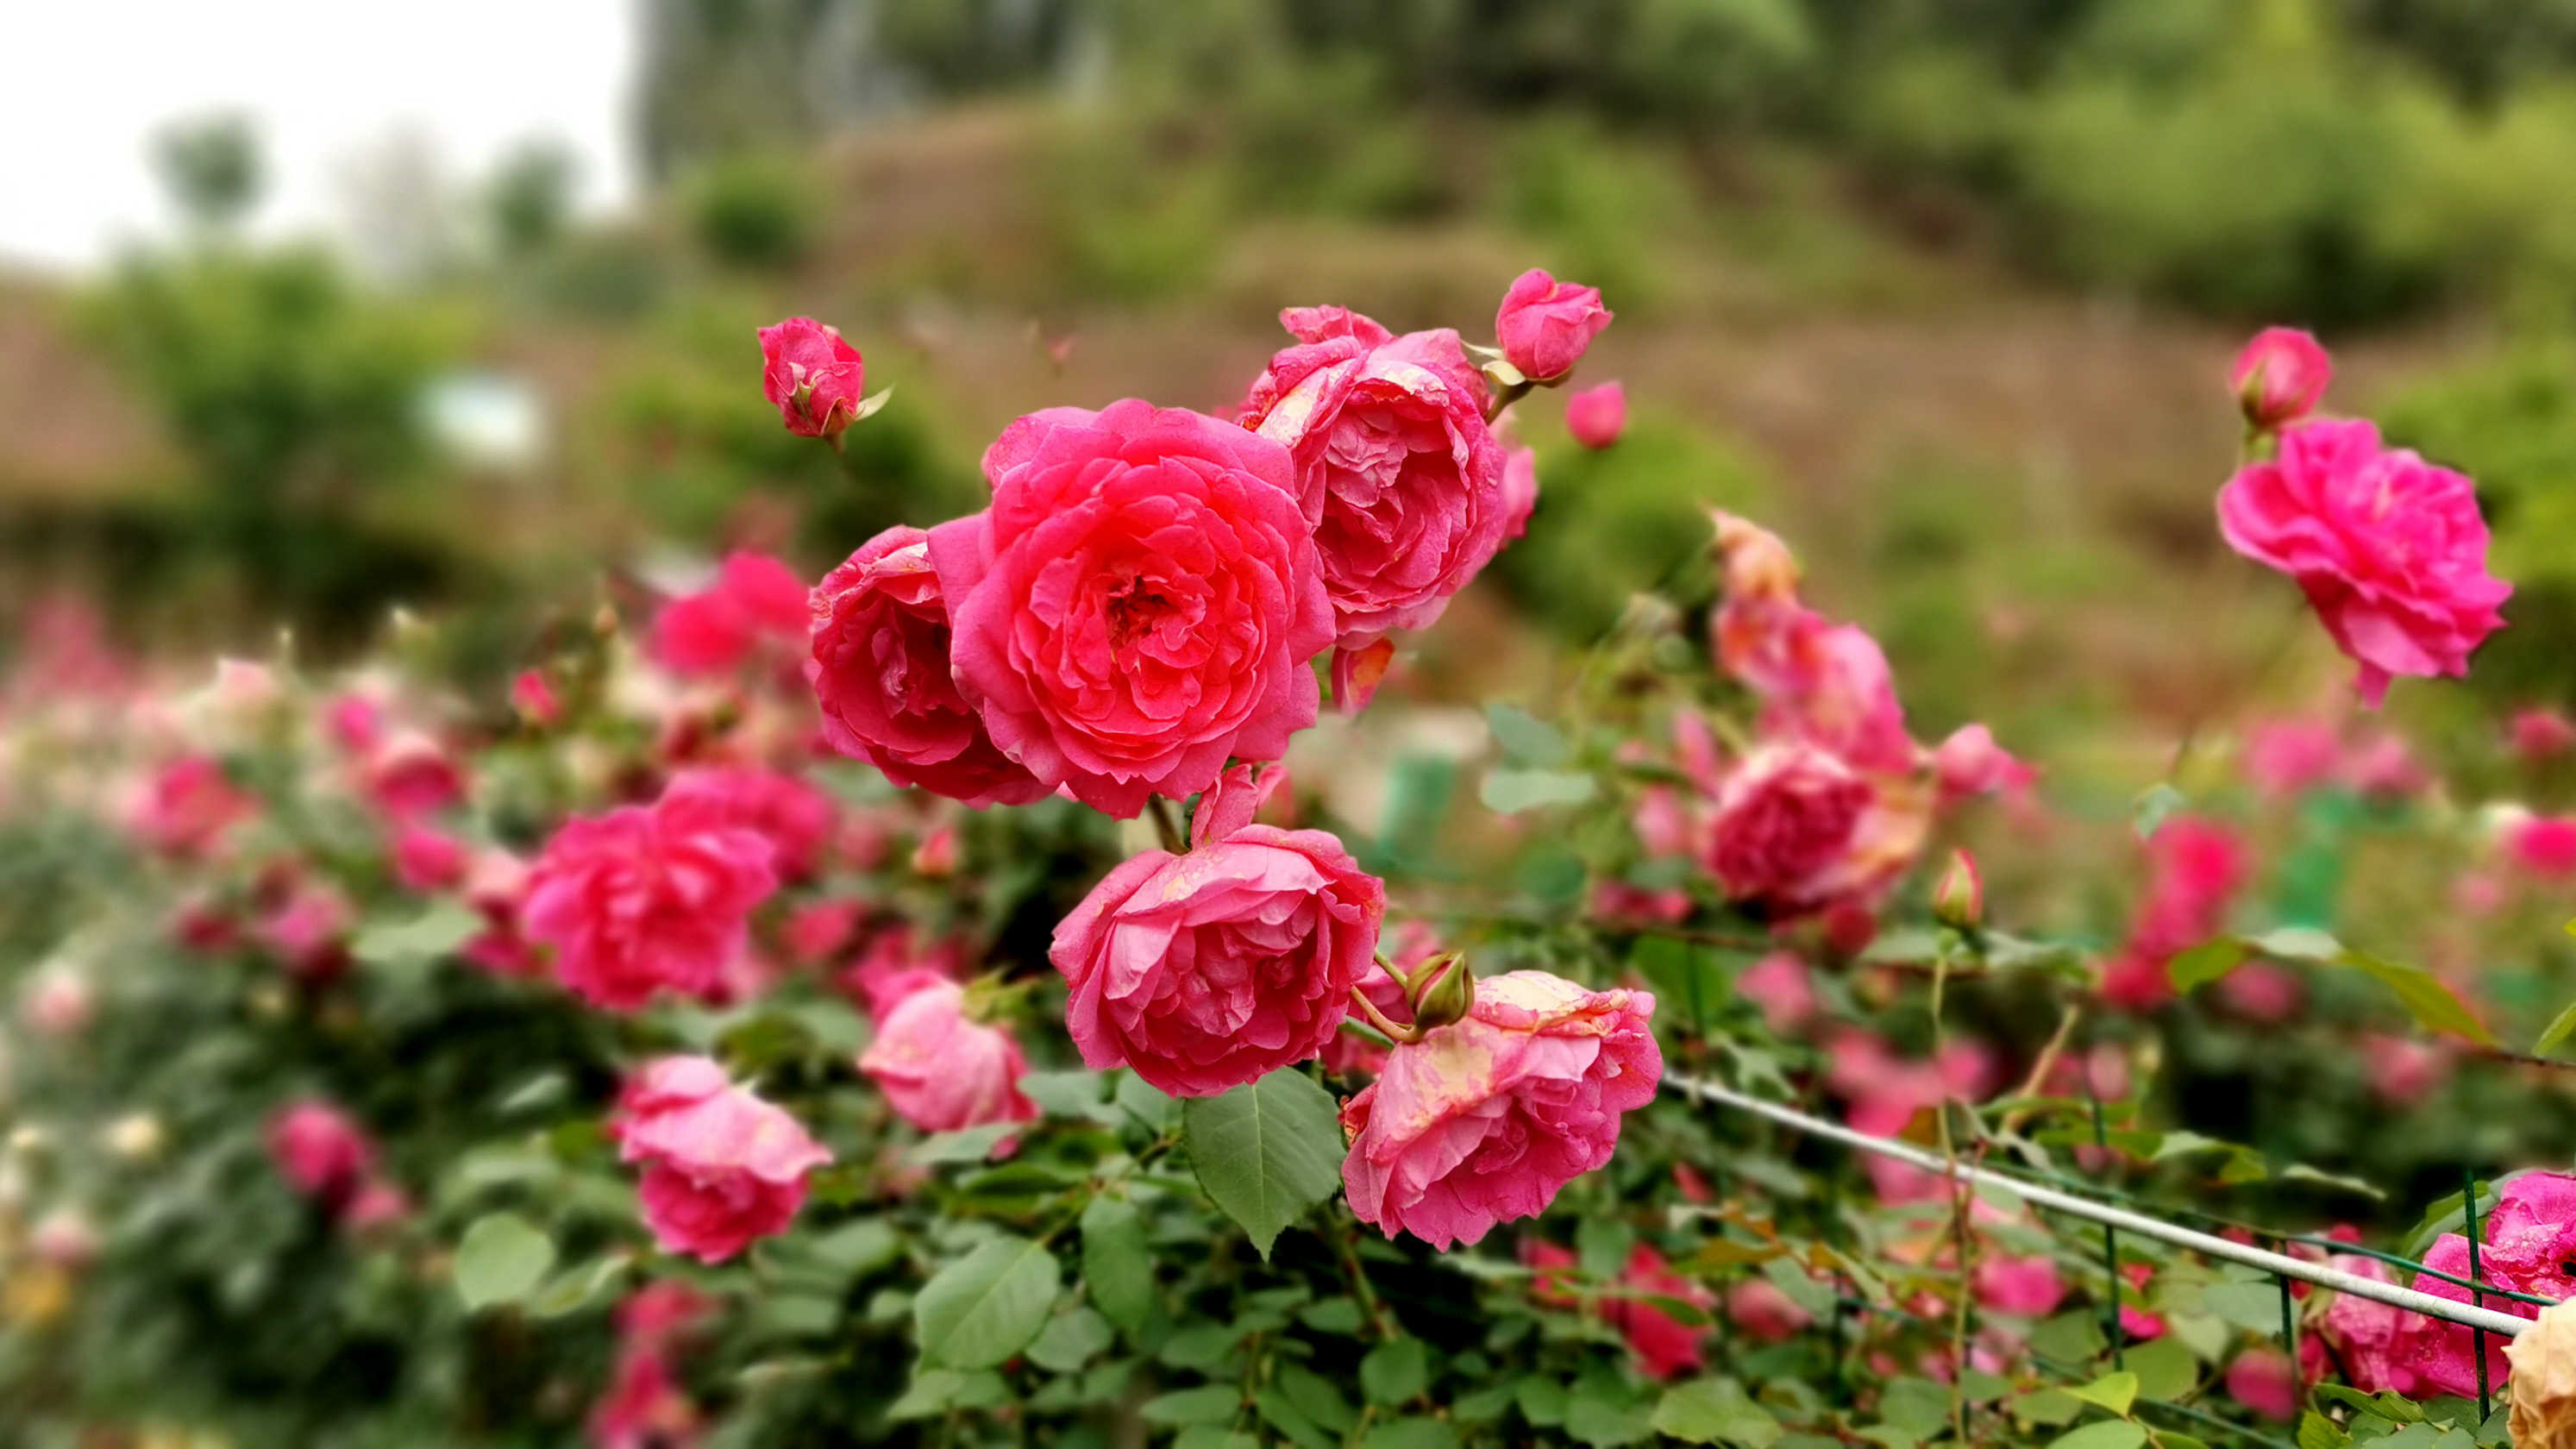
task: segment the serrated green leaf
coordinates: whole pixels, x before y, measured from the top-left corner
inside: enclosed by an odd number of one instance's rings
[[[1091,1358],[1110,1347],[1114,1339],[1114,1331],[1104,1316],[1089,1308],[1077,1308],[1049,1320],[1027,1350],[1031,1362],[1058,1373],[1074,1373],[1085,1367]]]
[[[2148,1401],[2171,1402],[2185,1398],[2197,1384],[2200,1376],[2198,1363],[2188,1348],[2168,1337],[2127,1347],[2123,1364],[2137,1378],[2137,1398]]]
[[[1370,1403],[1392,1406],[1409,1402],[1423,1393],[1428,1385],[1428,1357],[1422,1340],[1405,1336],[1380,1344],[1363,1358],[1359,1367],[1360,1385]]]
[[[1293,1068],[1279,1070],[1216,1097],[1188,1099],[1182,1110],[1184,1139],[1196,1177],[1217,1206],[1244,1229],[1257,1251],[1266,1261],[1280,1231],[1330,1196],[1340,1184],[1344,1147],[1335,1100],[1324,1088]]]
[[[1095,1197],[1085,1208],[1080,1220],[1082,1274],[1092,1302],[1111,1323],[1132,1335],[1142,1330],[1155,1315],[1156,1295],[1153,1264],[1140,1215],[1132,1202],[1106,1197]]]
[[[1666,1390],[1656,1407],[1649,1424],[1656,1432],[1695,1443],[1718,1443],[1741,1446],[1745,1449],[1768,1449],[1780,1439],[1783,1430],[1771,1413],[1751,1399],[1738,1382],[1730,1378],[1704,1378],[1678,1384]]]
[[[470,1226],[456,1250],[452,1274],[459,1294],[469,1311],[518,1300],[531,1292],[555,1260],[556,1248],[546,1235],[515,1213],[499,1212],[484,1216]]]
[[[1301,1365],[1289,1363],[1278,1366],[1275,1378],[1278,1387],[1299,1412],[1327,1431],[1337,1434],[1347,1433],[1358,1423],[1360,1414],[1332,1381]]]
[[[938,1366],[976,1369],[1001,1364],[1027,1347],[1043,1326],[1060,1287],[1060,1269],[1044,1244],[1003,1235],[984,1242],[966,1256],[945,1266],[924,1285],[912,1306],[923,1362]]]

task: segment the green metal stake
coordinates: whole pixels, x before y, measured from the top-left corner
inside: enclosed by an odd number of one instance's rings
[[[2105,1313],[2105,1334],[2111,1349],[2115,1371],[2124,1367],[2124,1335],[2120,1315],[2121,1278],[2116,1230],[2107,1221],[2101,1226],[2108,1289]],[[2107,1153],[2107,1133],[2102,1105],[2098,1094],[2093,1089],[2087,1072],[2086,1089],[2096,1145]]]
[[[2473,1169],[2464,1169],[2464,1214],[2469,1263],[2469,1275],[2473,1285],[2482,1277],[2480,1262],[2480,1231],[2477,1213],[2477,1184]],[[2491,1416],[2491,1390],[2486,1352],[2486,1331],[2473,1326],[2472,1331],[2481,1425]],[[2482,1294],[2476,1286],[2470,1288],[2473,1306],[2483,1307]]]
[[[2295,1402],[2303,1406],[2306,1401],[2306,1382],[2301,1362],[2298,1326],[2293,1290],[2289,1278],[2276,1274],[2283,1334],[2288,1357]],[[2287,1243],[2276,1243],[2276,1248],[2286,1252]]]

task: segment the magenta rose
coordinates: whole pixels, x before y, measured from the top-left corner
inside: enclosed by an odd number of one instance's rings
[[[784,1231],[802,1204],[811,1172],[833,1160],[792,1115],[729,1081],[721,1065],[706,1057],[669,1057],[653,1062],[626,1085],[608,1131],[621,1145],[621,1160],[645,1167],[639,1193],[647,1222],[663,1251],[693,1254],[709,1264],[727,1260],[755,1240]]]
[[[803,437],[836,438],[853,421],[863,393],[864,365],[860,351],[846,343],[835,328],[802,316],[757,331],[764,359],[764,393],[779,410],[789,431]]]
[[[372,1174],[376,1151],[356,1121],[330,1103],[308,1099],[288,1105],[271,1120],[268,1131],[268,1149],[280,1175],[300,1194],[324,1203],[335,1211],[352,1199]]]
[[[1804,909],[1819,899],[1818,886],[1852,850],[1875,793],[1870,783],[1832,753],[1806,744],[1774,744],[1757,748],[1722,779],[1706,829],[1709,866],[1730,899],[1761,902],[1780,909]]]
[[[2338,646],[2359,665],[2358,688],[2366,704],[2379,705],[2393,676],[2464,676],[2471,651],[2504,622],[2497,608],[2513,590],[2485,567],[2489,535],[2468,477],[2427,462],[2410,450],[2383,448],[2377,428],[2366,421],[2314,420],[2283,430],[2276,459],[2249,464],[2224,485],[2217,502],[2221,531],[2232,549],[2295,578]]]
[[[1568,431],[1577,442],[1588,449],[1603,450],[1615,445],[1623,435],[1627,422],[1627,406],[1623,384],[1615,380],[1572,394],[1567,401],[1565,419]]]
[[[1260,791],[1240,766],[1199,805],[1188,855],[1149,850],[1116,868],[1057,927],[1049,957],[1071,986],[1066,1025],[1087,1065],[1099,1070],[1126,1064],[1153,1086],[1176,1096],[1210,1096],[1322,1053],[1349,1009],[1350,992],[1373,962],[1384,910],[1384,883],[1362,871],[1332,834],[1249,824]]]
[[[1391,1051],[1379,1078],[1347,1103],[1341,1117],[1352,1144],[1342,1174],[1353,1213],[1389,1235],[1408,1231],[1437,1248],[1476,1243],[1497,1223],[1537,1215],[1567,1182],[1610,1161],[1624,1114],[1652,1100],[1663,1065],[1649,1025],[1655,1002],[1647,992],[1619,989],[1596,993],[1546,973],[1523,971],[1478,980],[1470,1015]]]
[[[1533,269],[1519,276],[1506,292],[1496,318],[1496,336],[1506,361],[1532,382],[1552,381],[1571,371],[1592,342],[1612,321],[1614,314],[1603,306],[1598,289],[1558,281],[1543,269]]]
[[[1034,1121],[1041,1114],[1018,1086],[1027,1069],[1019,1044],[1006,1029],[974,1020],[965,1010],[966,990],[955,981],[920,973],[896,999],[880,1002],[876,1036],[857,1061],[906,1121],[927,1132],[954,1131],[990,1123]]]
[[[554,947],[556,973],[564,985],[595,1005],[612,1010],[637,1010],[661,992],[716,1001],[727,994],[728,970],[744,947],[748,914],[777,887],[771,842],[700,799],[668,795],[651,807],[622,807],[603,816],[573,819],[559,829],[529,872],[520,922],[527,938]]]
[[[792,569],[775,557],[738,551],[725,559],[714,581],[701,591],[672,598],[656,613],[648,650],[660,665],[680,674],[716,674],[732,670],[765,648],[803,643],[808,625],[808,590]]]
[[[830,795],[803,779],[755,766],[710,766],[684,770],[672,778],[664,793],[669,809],[690,819],[718,823],[756,833],[771,845],[773,870],[784,880],[801,880],[812,875],[837,825],[837,809]]]
[[[863,544],[813,591],[811,657],[805,668],[821,709],[825,739],[838,753],[873,764],[899,785],[916,785],[973,806],[1026,803],[1045,796],[1047,787],[996,747],[952,678],[950,617],[930,557],[926,532],[898,524]]]
[[[1212,784],[1230,758],[1273,760],[1315,716],[1321,692],[1308,663],[1331,642],[1331,615],[1288,454],[1277,444],[1204,415],[1128,399],[1104,410],[1052,409],[1019,419],[986,451],[984,469],[995,490],[988,510],[932,529],[928,551],[952,619],[951,660],[961,694],[978,708],[991,742],[1042,782],[1122,819],[1138,815],[1152,795],[1181,799]]]
[[[1391,631],[1427,627],[1498,551],[1512,512],[1503,488],[1504,454],[1485,417],[1487,387],[1453,330],[1393,335],[1373,320],[1340,308],[1289,309],[1281,319],[1300,343],[1277,353],[1243,407],[1243,424],[1287,446],[1295,461],[1297,494],[1313,532],[1342,650],[1359,650]]]

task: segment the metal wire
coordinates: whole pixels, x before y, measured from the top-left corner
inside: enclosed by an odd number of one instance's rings
[[[1996,1186],[2038,1206],[2152,1240],[2509,1338],[2519,1335],[2530,1320],[2240,1243],[1966,1163],[1953,1164],[1910,1143],[1869,1135],[1795,1109],[1752,1097],[1706,1080],[1666,1073],[1662,1086],[1695,1102],[1727,1106],[1813,1136],[1906,1163],[1937,1175]]]

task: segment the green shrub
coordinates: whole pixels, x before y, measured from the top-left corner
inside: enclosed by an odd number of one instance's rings
[[[821,200],[815,178],[795,159],[773,155],[745,155],[709,163],[684,185],[684,204],[692,233],[699,246],[721,264],[746,270],[784,269],[802,261],[812,250],[820,224]]]

